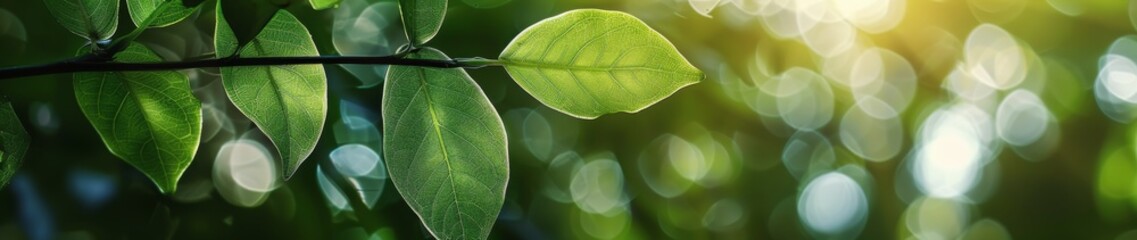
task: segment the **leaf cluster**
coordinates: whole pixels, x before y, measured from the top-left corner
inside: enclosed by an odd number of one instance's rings
[[[487,238],[503,202],[509,176],[508,149],[503,122],[481,88],[466,72],[466,67],[502,66],[519,86],[543,104],[571,116],[590,120],[609,113],[635,113],[704,78],[702,72],[688,63],[664,37],[633,16],[620,12],[590,9],[570,11],[541,21],[520,32],[497,59],[452,58],[427,45],[443,27],[447,0],[397,0],[408,43],[396,56],[408,60],[436,60],[454,63],[454,67],[431,67],[397,63],[388,70],[382,96],[383,152],[393,184],[428,229],[437,239]],[[188,75],[172,70],[136,72],[83,72],[74,74],[74,91],[79,106],[110,152],[148,176],[162,193],[175,193],[178,180],[194,158],[202,133],[202,104],[191,92]],[[220,69],[223,87],[230,101],[267,136],[277,150],[285,180],[294,174],[316,147],[327,117],[327,79],[323,65],[283,65],[227,66]],[[90,43],[78,52],[79,56],[122,64],[163,62],[155,52],[132,40],[147,29],[165,27],[187,19],[209,2],[190,0],[124,0],[135,30],[115,38],[120,0],[43,0],[60,25]],[[225,59],[264,57],[320,57],[308,28],[289,12],[281,9],[284,3],[262,0],[217,0],[215,9],[214,58]],[[0,103],[0,187],[11,177],[27,149],[28,139],[9,103]],[[504,4],[509,0],[464,0],[475,7],[486,8]],[[337,7],[339,0],[309,0],[309,4],[317,10]]]

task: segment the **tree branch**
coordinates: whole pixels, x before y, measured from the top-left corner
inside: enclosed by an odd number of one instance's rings
[[[126,63],[116,62],[110,62],[103,59],[88,57],[81,57],[54,63],[0,68],[0,80],[44,75],[86,72],[153,71],[222,67],[257,66],[288,65],[323,64],[353,64],[376,65],[396,65],[441,68],[476,68],[500,65],[498,61],[490,59],[478,58],[436,60],[432,59],[414,59],[404,58],[398,54],[393,56],[311,56],[289,57],[238,57],[203,59],[171,62]]]

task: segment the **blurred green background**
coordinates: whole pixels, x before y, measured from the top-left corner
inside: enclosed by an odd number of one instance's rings
[[[429,45],[456,57],[494,57],[526,26],[570,9],[597,8],[626,11],[638,17],[672,41],[708,78],[637,114],[614,114],[594,120],[577,120],[544,107],[516,85],[500,67],[469,70],[502,115],[509,137],[511,174],[505,203],[490,239],[562,239],[1137,239],[1137,129],[1130,124],[1137,116],[1137,11],[1131,1],[1107,0],[452,0],[441,32]],[[162,196],[144,176],[109,153],[77,107],[69,74],[0,80],[0,95],[10,98],[33,139],[20,173],[0,193],[0,239],[219,239],[421,239],[430,237],[386,177],[380,146],[379,106],[384,66],[329,66],[329,120],[317,149],[289,182],[280,179],[271,144],[228,101],[220,87],[217,69],[185,70],[204,106],[203,144],[174,196]],[[338,8],[315,12],[302,0],[286,8],[305,22],[322,54],[388,55],[405,42],[394,0],[345,0]],[[84,43],[56,23],[41,1],[0,0],[0,67],[50,62],[71,57]],[[146,31],[139,40],[170,61],[211,53],[214,16],[211,1],[199,13],[174,26]],[[351,186],[336,186],[321,170],[352,176]],[[353,209],[344,192],[366,199],[369,210]],[[119,35],[133,28],[121,6]],[[476,8],[467,2],[492,2]]]

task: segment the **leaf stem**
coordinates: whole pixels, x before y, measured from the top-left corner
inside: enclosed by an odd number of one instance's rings
[[[452,60],[461,64],[466,65],[465,68],[480,68],[488,66],[502,66],[502,61],[495,59],[489,59],[478,57],[473,58],[456,58]]]
[[[100,58],[80,57],[53,63],[0,68],[0,79],[11,79],[43,75],[86,72],[153,71],[222,67],[257,66],[322,64],[352,64],[375,65],[396,65],[441,68],[479,68],[487,66],[497,66],[501,64],[496,60],[480,58],[450,59],[444,60],[422,59],[410,59],[397,55],[392,56],[307,56],[285,57],[236,57],[201,59],[193,59],[184,61],[133,63],[109,62]]]

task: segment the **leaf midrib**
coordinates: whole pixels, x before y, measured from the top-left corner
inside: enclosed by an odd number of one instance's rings
[[[150,142],[154,143],[155,152],[160,165],[162,178],[165,181],[169,181],[169,175],[166,166],[168,166],[161,152],[161,146],[159,146],[160,141],[155,140],[158,138],[154,135],[155,128],[146,110],[142,105],[140,97],[135,92],[136,90],[133,82],[128,79],[125,73],[116,73],[123,79],[127,79],[126,84],[128,88],[128,93],[133,100],[132,102],[138,107],[144,122],[146,122],[147,132],[150,137]],[[142,159],[134,159],[137,161],[145,161]],[[143,144],[141,148],[145,149],[145,144]],[[118,114],[116,112],[116,119]],[[116,124],[111,126],[117,126]]]
[[[537,61],[513,60],[504,58],[499,60],[508,67],[512,66],[517,67],[542,68],[562,69],[572,71],[594,71],[603,72],[626,71],[648,71],[662,73],[680,74],[686,76],[700,76],[700,73],[696,73],[681,71],[673,71],[643,66],[612,66],[608,67],[598,66],[585,66],[579,65],[557,64]]]
[[[95,39],[91,40],[100,40],[101,36],[98,36],[103,33],[99,33],[99,29],[97,29],[94,22],[95,22],[94,16],[89,12],[89,8],[86,4],[86,0],[75,0],[82,14],[82,17],[87,20],[83,22],[85,22],[88,28],[87,30],[92,32],[86,34],[92,34]]]
[[[457,215],[458,224],[462,229],[462,233],[461,237],[465,239],[465,234],[467,233],[462,215],[461,205],[459,203],[457,188],[454,179],[454,172],[450,162],[449,155],[442,133],[441,124],[437,115],[433,101],[426,78],[426,70],[422,68],[414,68],[419,71],[419,80],[423,87],[422,90],[425,95],[428,110],[431,117],[432,124],[435,130],[435,135],[438,139],[447,169],[447,177],[449,181]]]
[[[280,87],[277,83],[278,78],[273,73],[273,66],[262,67],[268,76],[268,81],[272,88],[274,93],[274,97],[280,105],[280,109],[284,117],[283,122],[284,127],[283,133],[288,142],[282,144],[287,146],[288,150],[287,154],[280,150],[278,144],[278,151],[282,156],[283,159],[287,162],[292,154],[293,148],[290,146],[292,137],[291,126],[292,125],[288,116],[292,116],[288,112],[288,107],[280,91]],[[264,48],[263,44],[260,43],[261,39],[255,39],[251,44],[250,44],[258,54],[255,55],[263,55],[267,52]],[[291,166],[286,166],[290,163],[286,163],[285,168],[291,168]],[[270,141],[275,141],[274,138],[269,137]]]

